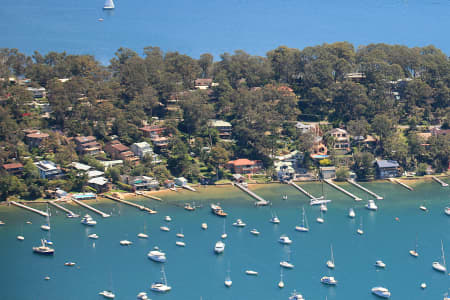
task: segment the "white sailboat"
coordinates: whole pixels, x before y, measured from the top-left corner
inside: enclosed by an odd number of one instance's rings
[[[279,289],[280,288],[284,288],[285,285],[283,279],[283,270],[281,267],[280,272],[280,280],[278,284]]]
[[[293,269],[294,267],[294,266],[290,261],[290,257],[291,251],[288,251],[288,256],[287,260],[283,261],[280,262],[280,266],[284,268]]]
[[[170,291],[171,289],[171,287],[167,285],[167,281],[166,276],[164,271],[164,267],[162,265],[161,270],[162,277],[160,281],[157,281],[151,284],[151,288],[150,288],[152,291],[164,293]]]
[[[113,0],[106,0],[104,4],[103,9],[107,10],[114,9],[115,7]]]
[[[308,232],[309,230],[309,229],[306,216],[304,207],[302,207],[302,224],[301,226],[297,226],[294,228],[298,231],[303,232]]]
[[[410,255],[414,257],[418,257],[419,255],[417,251],[417,234],[416,237],[415,247],[414,249],[409,251]]]
[[[362,217],[361,216],[360,226],[357,230],[357,233],[361,235],[364,234],[363,227]]]
[[[227,234],[225,229],[226,225],[225,219],[224,218],[223,230],[223,234],[221,236],[222,239],[226,239],[227,238]]]
[[[355,218],[356,215],[354,209],[352,208],[349,209],[349,215],[348,213],[349,218]]]
[[[330,245],[331,255],[331,259],[326,262],[327,267],[331,269],[334,269],[335,267],[335,262],[334,257],[332,244]]]
[[[443,272],[446,273],[447,271],[446,265],[444,251],[443,242],[441,239],[441,257],[442,263],[437,261],[432,263],[432,267],[437,271]]]
[[[47,209],[46,224],[40,226],[41,229],[47,231],[49,231],[51,229],[50,222],[50,214],[48,206],[48,203],[47,205]]]
[[[232,281],[230,275],[230,267],[228,264],[227,275],[225,279],[224,283],[226,287],[231,287],[232,283]]]
[[[324,223],[323,213],[321,209],[320,214],[320,215],[316,220],[317,222],[321,224]]]
[[[136,236],[140,238],[147,239],[149,236],[145,233],[146,231],[146,224],[144,224],[144,227],[143,232],[140,233]]]

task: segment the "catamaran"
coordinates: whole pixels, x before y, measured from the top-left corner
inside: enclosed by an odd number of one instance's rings
[[[47,246],[44,240],[45,239],[41,239],[41,246],[35,247],[32,248],[35,253],[46,255],[53,255],[55,251],[54,249]]]
[[[335,268],[335,264],[333,250],[332,244],[330,245],[331,255],[331,259],[326,262],[327,267],[331,269],[334,269]]]
[[[103,7],[104,10],[110,10],[115,8],[115,6],[113,0],[106,0]]]
[[[441,239],[441,257],[442,263],[437,261],[432,263],[432,266],[435,270],[446,273],[447,271],[445,259],[444,252],[443,242]]]
[[[295,230],[302,232],[308,232],[309,230],[309,229],[306,216],[304,207],[302,207],[302,224],[301,226],[297,226],[296,225]]]

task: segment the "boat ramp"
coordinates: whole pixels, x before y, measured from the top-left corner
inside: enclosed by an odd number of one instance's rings
[[[390,181],[398,184],[406,188],[411,191],[415,191],[414,190],[413,188],[398,180],[394,178],[389,178]]]
[[[355,180],[351,179],[347,179],[348,182],[364,191],[373,196],[378,200],[382,200],[384,198],[366,188],[358,184]]]
[[[311,199],[316,199],[316,197],[315,197],[311,194],[295,183],[293,181],[289,181],[288,184],[294,187],[303,193],[308,197]]]
[[[442,187],[448,187],[449,185],[441,180],[437,177],[436,176],[432,176],[432,179],[439,183],[439,185],[440,183]]]
[[[102,216],[103,218],[110,217],[110,215],[103,212],[87,204],[75,199],[72,199],[72,201],[73,201],[79,205],[84,207]]]
[[[25,209],[36,213],[42,216],[47,217],[49,216],[47,212],[41,211],[39,210],[25,205],[17,202],[15,201],[8,202],[18,207],[24,208]]]
[[[265,200],[261,197],[257,195],[241,184],[239,183],[234,183],[234,185],[241,189],[241,190],[245,192],[257,200],[255,203],[256,206],[265,206],[269,205],[269,201]]]
[[[338,190],[353,198],[356,201],[361,201],[362,199],[353,194],[341,187],[332,182],[330,179],[324,179],[325,182]]]
[[[129,205],[137,208],[143,211],[145,211],[151,214],[154,214],[158,212],[142,205],[125,200],[109,195],[103,195],[103,197],[107,198],[114,201]]]
[[[79,215],[64,207],[58,204],[54,201],[48,201],[49,204],[54,206],[67,213],[68,214],[73,216],[74,217],[79,217]]]

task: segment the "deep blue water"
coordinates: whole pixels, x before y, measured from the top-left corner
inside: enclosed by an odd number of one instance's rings
[[[290,0],[277,1],[273,0],[232,0],[228,1],[208,0],[191,1],[181,0],[156,1],[150,0],[115,0],[116,8],[113,12],[103,12],[103,0],[79,0],[75,1],[47,0],[36,1],[28,0],[3,0],[0,9],[0,26],[3,30],[0,36],[0,47],[17,48],[29,54],[36,50],[45,53],[49,51],[65,51],[76,54],[92,54],[105,64],[120,46],[131,48],[141,53],[144,46],[159,46],[166,51],[177,51],[196,57],[203,53],[212,53],[218,59],[219,54],[241,49],[255,55],[262,55],[280,45],[298,48],[339,41],[349,41],[357,46],[375,43],[403,44],[409,46],[422,46],[433,44],[450,54],[450,41],[448,37],[450,0],[345,0],[341,1],[323,0],[316,1]],[[98,18],[105,18],[99,23]]]
[[[392,183],[369,183],[363,184],[384,196],[385,200],[377,201],[380,210],[371,213],[363,207],[369,195],[346,184],[342,185],[365,199],[360,204],[328,186],[324,187],[325,196],[334,200],[328,207],[324,225],[315,222],[320,209],[307,205],[307,198],[291,187],[284,185],[275,185],[253,188],[260,195],[273,202],[272,207],[255,208],[250,198],[235,188],[200,189],[198,193],[184,192],[163,195],[164,203],[147,200],[141,202],[160,211],[155,215],[150,215],[133,208],[108,201],[92,204],[114,215],[106,220],[92,214],[98,223],[94,228],[88,228],[80,224],[78,219],[68,219],[52,208],[52,238],[56,251],[54,257],[43,257],[32,253],[31,249],[46,234],[38,227],[45,222],[44,218],[15,207],[0,207],[0,219],[7,223],[0,227],[0,283],[0,300],[27,299],[102,299],[96,294],[105,289],[113,289],[117,299],[134,299],[139,291],[147,291],[151,299],[286,299],[294,289],[302,293],[306,299],[344,299],[348,300],[377,299],[369,293],[372,287],[380,285],[388,287],[392,293],[391,299],[440,299],[450,286],[450,276],[434,271],[431,267],[432,262],[440,258],[440,241],[443,240],[447,258],[450,258],[450,218],[443,213],[443,208],[450,203],[450,191],[431,181],[416,185],[416,190],[412,192]],[[160,295],[150,292],[149,285],[160,277],[160,265],[149,260],[146,255],[154,246],[158,246],[168,254],[168,261],[165,265],[168,282],[174,289],[167,294]],[[219,201],[229,215],[225,220],[227,234],[225,254],[215,255],[212,250],[223,229],[223,219],[210,214],[209,203]],[[280,276],[279,262],[287,257],[289,250],[295,268],[284,272],[285,289],[280,290],[277,286]],[[294,226],[300,224],[302,205],[306,208],[310,229],[309,233],[295,232]],[[330,273],[324,264],[330,255],[330,242],[333,246],[337,268]],[[339,282],[336,287],[323,286],[319,279],[328,274],[335,276]],[[188,213],[180,205],[185,201],[194,201],[204,207]],[[185,233],[186,248],[175,247],[175,234],[181,230]],[[281,234],[287,234],[293,241],[292,246],[284,246],[276,242]],[[322,193],[320,184],[302,184],[306,189],[316,195]],[[229,264],[233,286],[227,289],[223,284]],[[230,226],[237,218],[241,218],[249,225],[241,229]],[[413,258],[407,252],[414,247],[417,234],[419,258]],[[150,238],[140,241],[135,235],[143,230],[145,224]],[[373,264],[380,258],[388,265],[385,270],[376,270]],[[272,213],[276,213],[282,221],[278,226],[268,222]],[[365,234],[360,236],[355,233],[362,215]],[[347,218],[348,207],[355,208],[358,217],[354,220]],[[259,271],[259,277],[249,277],[243,273],[247,268]],[[93,248],[93,240],[88,239],[86,235],[96,232],[100,237]],[[123,238],[135,243],[128,247],[118,245]],[[255,227],[261,232],[260,236],[252,236],[248,231]],[[64,267],[65,261],[76,261],[77,267]],[[161,225],[168,225],[171,229],[169,233],[158,230]],[[424,203],[430,210],[425,213],[417,208]],[[87,212],[84,208],[73,206],[74,210],[83,214]],[[201,222],[207,222],[209,227],[206,231],[200,229]],[[25,242],[16,241],[17,234],[25,235]],[[165,215],[172,215],[171,224],[163,220]],[[424,281],[429,287],[422,291],[419,286]],[[281,200],[281,194],[288,194],[288,200]],[[26,220],[33,221],[31,225],[24,224]],[[45,281],[44,276],[50,276],[51,280]]]

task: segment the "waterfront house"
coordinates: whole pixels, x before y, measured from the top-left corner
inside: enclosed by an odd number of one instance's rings
[[[35,132],[27,134],[26,137],[26,142],[31,148],[38,147],[39,147],[41,143],[45,140],[49,138],[49,134],[45,133],[42,133],[38,131],[35,131]]]
[[[332,179],[336,178],[336,170],[335,166],[328,166],[324,167],[320,167],[320,175],[322,179]]]
[[[187,185],[188,182],[186,178],[182,177],[178,177],[180,178],[176,178],[174,179],[175,185],[182,187]]]
[[[126,176],[121,176],[123,182],[131,186],[133,186],[132,187],[134,191],[139,190],[145,190],[158,189],[160,184],[159,183],[155,178],[147,176],[130,176],[124,175]]]
[[[292,162],[288,161],[276,161],[278,162],[274,162],[275,171],[277,172],[277,176],[278,180],[282,182],[284,181],[288,181],[294,178],[295,174],[295,170],[294,170]]]
[[[23,165],[20,163],[8,163],[10,164],[6,164],[2,165],[2,168],[7,172],[10,174],[16,174],[14,175],[21,174],[23,171]]]
[[[341,153],[339,154],[345,154],[349,152],[350,150],[350,141],[348,132],[346,130],[339,128],[333,128],[329,133],[334,139],[334,150],[336,150]]]
[[[263,166],[261,161],[257,160],[241,159],[236,159],[238,160],[233,160],[228,162],[225,166],[228,169],[233,173],[238,174],[253,174],[261,172]]]
[[[225,121],[212,119],[208,121],[209,126],[213,127],[214,128],[219,132],[219,136],[221,139],[228,140],[231,138],[232,128],[232,127],[231,123]]]
[[[98,177],[92,178],[87,181],[88,186],[92,187],[93,188],[99,193],[103,193],[109,191],[111,187],[109,180],[102,176]]]
[[[59,166],[54,163],[50,161],[40,161],[35,163],[34,163],[38,169],[40,178],[44,179],[48,179],[50,180],[59,178],[63,176],[63,174]]]
[[[98,153],[102,151],[102,146],[101,148],[100,142],[99,144],[94,136],[78,136],[80,137],[75,137],[74,140],[76,145],[76,149],[78,153],[83,155],[86,154],[93,155]]]
[[[376,172],[377,178],[381,179],[388,178],[399,177],[400,175],[399,165],[397,161],[391,160],[377,160],[376,163]]]

